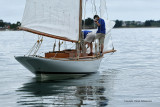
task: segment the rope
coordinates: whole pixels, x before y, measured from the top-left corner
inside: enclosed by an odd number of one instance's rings
[[[40,43],[40,36],[38,36],[37,44],[35,48],[33,49],[35,50],[33,55],[36,55],[36,52]]]
[[[36,45],[37,45],[37,41],[34,45],[29,51],[26,55],[30,55],[33,51]]]
[[[110,57],[115,53],[113,52],[107,57],[104,58],[107,59],[112,58]],[[107,60],[107,61],[108,61],[109,60]]]
[[[26,55],[30,55],[29,56],[33,53],[33,57],[34,56],[36,55],[41,46],[43,41],[43,37],[38,36],[38,40],[37,41]],[[35,52],[33,52],[33,51],[34,51]]]
[[[114,51],[114,48],[112,36],[111,37],[112,45]]]
[[[38,44],[35,52],[34,51],[34,55],[36,55],[41,46],[43,41],[43,37],[42,37]]]
[[[75,45],[75,44],[70,48],[71,50]]]
[[[58,53],[57,52],[53,58],[55,58],[56,57]]]

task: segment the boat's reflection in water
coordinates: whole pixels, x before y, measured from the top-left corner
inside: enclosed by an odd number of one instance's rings
[[[35,77],[37,78],[33,78],[37,81],[42,81],[40,82],[47,81],[60,81],[63,80],[61,81],[71,79],[76,79],[86,76],[90,75],[88,74],[39,74]]]
[[[26,83],[16,91],[19,97],[19,99],[17,103],[21,106],[32,106],[36,107],[51,106],[58,107],[56,106],[75,107],[85,106],[94,107],[100,107],[98,106],[104,107],[108,105],[112,95],[113,81],[115,79],[113,79],[115,75],[112,75],[112,72],[108,73],[97,73],[89,75],[85,75],[78,76],[76,75],[71,77],[75,79],[67,79],[67,81],[65,76],[65,80],[61,80],[59,79],[58,81],[53,80],[49,80],[49,78],[45,79],[43,77],[43,81],[38,78],[33,78],[30,82]],[[60,79],[60,76],[61,75],[53,75]],[[62,75],[61,78],[63,77]]]

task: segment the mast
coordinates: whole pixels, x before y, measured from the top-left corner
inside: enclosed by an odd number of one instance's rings
[[[79,40],[81,38],[81,34],[82,26],[82,0],[80,0],[80,4],[79,17]]]
[[[79,0],[79,7],[80,5],[79,10],[79,38],[77,43],[76,44],[77,55],[77,59],[79,59],[80,53],[80,48],[81,40],[81,36],[82,32],[81,34],[82,26],[82,0]]]

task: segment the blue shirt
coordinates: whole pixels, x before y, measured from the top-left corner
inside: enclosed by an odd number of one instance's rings
[[[98,29],[97,33],[101,33],[106,34],[105,21],[104,20],[100,18],[98,21],[98,22],[100,25],[99,27],[98,25]]]
[[[85,30],[87,31],[82,31],[84,35],[84,39],[85,39],[88,33],[92,32],[93,31],[89,31]]]

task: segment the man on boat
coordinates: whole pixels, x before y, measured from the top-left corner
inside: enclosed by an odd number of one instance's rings
[[[95,39],[99,39],[100,50],[100,54],[103,55],[104,44],[105,34],[106,34],[105,21],[97,15],[94,16],[94,21],[97,25],[98,27],[98,31],[97,31]]]
[[[89,55],[93,55],[93,47],[92,42],[94,42],[95,38],[96,35],[91,31],[86,31],[88,30],[84,31],[83,30],[84,40],[85,44],[88,44],[88,47],[90,47],[90,51]]]

